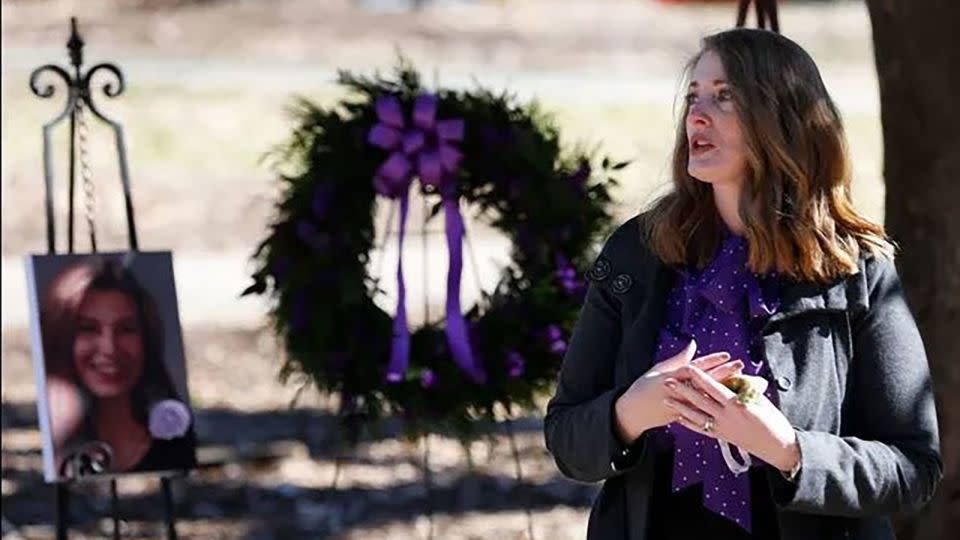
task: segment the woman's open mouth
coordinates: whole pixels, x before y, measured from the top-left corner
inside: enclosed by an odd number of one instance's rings
[[[691,143],[690,148],[690,152],[692,156],[696,157],[700,157],[708,153],[716,148],[713,144],[704,140],[694,139]]]

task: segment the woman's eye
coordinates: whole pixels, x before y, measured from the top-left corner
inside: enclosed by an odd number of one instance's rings
[[[86,334],[87,333],[96,333],[97,329],[96,325],[87,323],[87,324],[80,323],[77,327],[77,332]]]
[[[128,322],[122,323],[118,326],[118,332],[125,334],[134,334],[139,332],[139,328],[137,324],[133,322]]]
[[[687,105],[690,105],[694,103],[696,99],[696,95],[693,93],[688,93],[685,97],[685,101]]]
[[[729,101],[733,99],[733,96],[731,91],[727,89],[719,90],[717,97],[718,101]]]

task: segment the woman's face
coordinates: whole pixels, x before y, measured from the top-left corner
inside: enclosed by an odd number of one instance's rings
[[[693,70],[686,100],[689,107],[685,122],[689,150],[688,173],[698,180],[715,185],[741,185],[744,179],[746,164],[744,139],[738,115],[721,60],[715,52],[707,51],[700,58]]]
[[[118,291],[102,291],[94,290],[87,293],[79,308],[73,358],[75,368],[83,385],[98,398],[109,398],[128,393],[138,381],[144,369],[144,353],[141,327],[135,303],[128,294]]]

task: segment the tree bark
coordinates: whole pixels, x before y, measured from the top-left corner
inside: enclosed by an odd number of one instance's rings
[[[872,25],[875,60],[878,73],[884,146],[885,206],[885,227],[902,248],[896,261],[907,297],[923,337],[931,368],[939,418],[945,477],[933,502],[917,515],[896,517],[898,540],[948,540],[960,532],[960,342],[960,212],[960,74],[960,39],[955,28],[960,24],[960,2],[953,0],[866,0]]]

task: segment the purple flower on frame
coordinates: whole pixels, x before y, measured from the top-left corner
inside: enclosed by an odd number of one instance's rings
[[[547,340],[552,341],[562,339],[563,336],[562,331],[558,325],[552,324],[547,327],[544,332]]]
[[[561,355],[565,353],[567,345],[563,338],[563,333],[559,326],[555,325],[549,325],[544,331],[544,337],[550,352],[555,355]]]
[[[153,438],[168,440],[184,436],[188,431],[191,421],[191,414],[189,408],[179,400],[171,399],[165,399],[156,403],[150,408],[148,421],[150,434]]]
[[[580,292],[583,286],[583,282],[578,278],[576,269],[570,263],[563,255],[558,254],[555,258],[557,268],[555,275],[559,283],[561,288],[566,294],[571,295]]]
[[[427,389],[431,388],[436,385],[437,379],[436,373],[429,369],[427,369],[422,372],[421,377],[421,386]]]
[[[516,351],[512,350],[507,353],[507,365],[509,377],[514,378],[522,376],[525,370],[525,363],[524,358]]]

